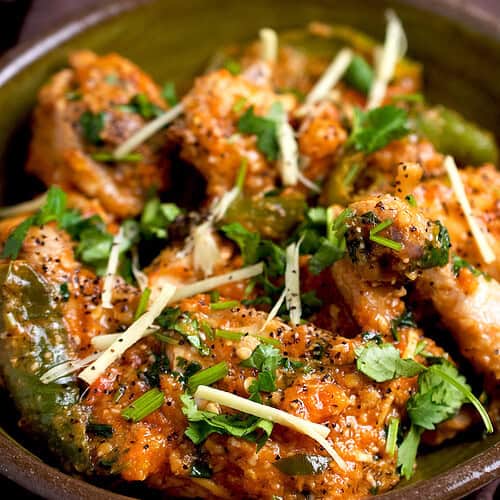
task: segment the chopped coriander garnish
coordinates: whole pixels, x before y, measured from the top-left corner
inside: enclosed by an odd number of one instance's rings
[[[218,414],[211,412],[198,410],[193,397],[188,394],[185,394],[180,397],[183,404],[182,410],[188,421],[189,425],[184,434],[195,444],[198,445],[205,441],[208,436],[214,433],[239,437],[249,441],[257,443],[257,451],[263,446],[271,434],[273,427],[273,423],[269,421],[254,416],[234,414]]]
[[[238,130],[244,133],[257,135],[257,147],[266,157],[268,161],[273,161],[277,160],[279,151],[279,146],[277,138],[277,123],[276,119],[279,113],[284,113],[280,104],[279,109],[278,106],[273,106],[266,117],[255,115],[253,106],[249,107],[241,117],[238,122]]]
[[[373,343],[356,349],[357,361],[357,369],[377,382],[383,382],[401,377],[411,377],[420,373],[427,368],[411,359],[402,359],[398,350],[391,344],[383,344],[379,345]]]
[[[413,207],[417,207],[417,203],[415,198],[413,194],[408,194],[405,198],[409,205]]]
[[[190,472],[190,476],[196,478],[202,478],[207,479],[212,477],[213,472],[208,463],[201,460],[195,460],[191,466]]]
[[[239,341],[242,339],[245,334],[244,333],[231,331],[220,329],[216,329],[215,334],[216,337],[223,338],[228,340]]]
[[[234,76],[235,76],[241,73],[242,67],[241,69],[241,64],[237,61],[233,59],[227,59],[225,62],[223,67],[227,70]]]
[[[222,310],[230,309],[239,305],[239,302],[235,300],[231,300],[231,301],[218,302],[212,303],[210,305],[210,309],[215,311]]]
[[[138,305],[134,315],[134,321],[136,320],[146,312],[151,294],[151,289],[149,288],[145,288],[142,293],[140,297]]]
[[[347,230],[346,220],[352,215],[352,209],[346,208],[334,219],[331,210],[325,211],[324,220],[326,237],[322,236],[320,232],[314,226],[318,225],[316,221],[322,220],[320,216],[321,211],[317,209],[313,209],[309,210],[308,215],[312,228],[305,225],[302,233],[304,237],[302,244],[303,250],[312,253],[308,263],[308,268],[311,273],[316,275],[335,262],[339,260],[345,255],[346,247],[345,234]]]
[[[419,266],[424,269],[435,267],[443,267],[449,262],[449,251],[451,244],[449,234],[445,226],[438,220],[435,221],[433,221],[434,226],[433,229],[433,239],[427,245],[422,256],[419,261]]]
[[[27,234],[30,228],[34,225],[36,220],[35,216],[31,216],[26,219],[22,222],[10,233],[8,238],[5,243],[4,247],[2,251],[1,257],[4,258],[16,259],[20,251]]]
[[[179,102],[176,91],[175,83],[173,82],[168,82],[164,84],[162,91],[162,95],[166,102],[171,106],[175,106]]]
[[[172,203],[162,203],[158,197],[154,197],[147,201],[143,210],[140,221],[140,225],[141,233],[147,238],[167,238],[168,234],[168,226],[182,213],[181,209]]]
[[[412,424],[408,433],[401,444],[398,449],[398,465],[400,468],[401,475],[408,479],[413,475],[414,466],[421,435],[424,430]]]
[[[259,392],[272,392],[276,390],[276,371],[283,358],[280,350],[272,346],[264,344],[259,344],[254,350],[250,357],[239,364],[244,367],[254,368],[259,371],[256,380],[253,381],[249,388],[250,398],[255,401],[260,402],[260,397]]]
[[[146,94],[141,93],[134,96],[131,100],[128,105],[129,111],[134,112],[146,119],[156,118],[164,113],[164,109],[161,108],[152,102]]]
[[[63,302],[67,302],[68,301],[70,297],[70,293],[69,289],[68,284],[67,282],[60,284],[59,290],[61,299]]]
[[[397,446],[397,441],[399,425],[400,421],[399,418],[391,418],[389,424],[387,432],[386,447],[386,452],[391,456],[393,456],[396,450]]]
[[[407,410],[411,423],[410,430],[399,448],[398,457],[398,464],[401,468],[401,474],[408,478],[412,475],[420,437],[424,429],[433,430],[436,425],[452,417],[466,401],[474,405],[483,420],[487,432],[493,432],[493,427],[487,412],[478,399],[473,395],[467,382],[454,365],[442,358],[438,358],[436,363],[428,367],[409,359],[401,359],[399,351],[391,344],[372,344],[356,350],[358,370],[379,383],[401,377],[410,377],[418,374],[418,391],[409,398],[407,405]]]
[[[368,64],[364,58],[358,55],[354,55],[344,75],[343,79],[348,85],[367,95],[369,91],[374,78],[374,73],[372,67]]]
[[[113,434],[113,428],[110,424],[105,424],[89,422],[86,427],[86,431],[90,434],[105,438],[110,438]]]
[[[160,408],[164,402],[164,394],[158,388],[153,388],[146,392],[120,413],[125,419],[133,421],[134,423],[141,420]]]
[[[97,113],[95,114],[89,111],[85,111],[80,117],[79,123],[84,137],[88,142],[94,145],[98,145],[102,143],[100,135],[104,127],[105,121],[105,113],[103,112]]]
[[[31,226],[42,225],[52,221],[57,221],[60,226],[63,221],[66,210],[67,195],[62,189],[56,186],[51,186],[48,191],[45,203],[34,215],[27,218],[22,222],[9,234],[2,252],[1,257],[6,258],[16,259],[20,251],[25,238]]]
[[[392,141],[407,135],[409,130],[407,126],[408,115],[406,111],[397,107],[391,105],[387,105],[367,112],[355,109],[353,129],[349,138],[348,143],[354,147],[357,151],[362,151],[367,154],[372,153],[384,147]]]
[[[400,340],[398,330],[399,327],[407,327],[416,328],[417,326],[413,318],[411,311],[405,310],[400,316],[396,318],[391,321],[391,332],[395,340]]]
[[[199,371],[190,377],[187,382],[187,385],[190,392],[193,393],[199,385],[210,385],[220,380],[225,377],[228,373],[228,367],[227,362],[223,361],[217,364]]]
[[[170,365],[168,357],[164,353],[156,355],[154,361],[147,369],[144,373],[144,376],[148,383],[151,388],[159,387],[160,383],[160,376],[163,374],[168,373],[170,369]]]
[[[460,270],[464,268],[468,269],[475,277],[484,276],[488,280],[492,279],[488,274],[478,269],[471,264],[466,260],[456,255],[452,255],[452,270],[455,276],[457,276],[460,274]]]
[[[396,251],[401,251],[403,247],[402,243],[395,241],[385,237],[380,236],[378,233],[392,225],[393,221],[389,219],[387,219],[376,226],[370,230],[369,237],[370,240],[376,243],[389,248]]]
[[[91,154],[91,158],[96,161],[105,163],[130,162],[130,163],[134,162],[138,162],[142,161],[143,157],[140,153],[130,153],[119,158],[115,157],[113,153],[107,152],[100,152]]]

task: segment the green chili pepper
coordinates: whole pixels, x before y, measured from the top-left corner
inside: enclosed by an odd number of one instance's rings
[[[344,80],[348,85],[365,94],[368,93],[373,81],[374,73],[372,68],[363,57],[356,55],[355,54],[344,76]]]
[[[305,210],[307,205],[302,197],[269,196],[260,198],[241,197],[235,200],[229,208],[223,221],[224,224],[238,222],[242,224],[246,229],[260,233],[264,238],[269,239],[278,240],[286,238],[290,231],[303,219]]]
[[[437,106],[416,113],[412,120],[415,131],[428,139],[440,153],[452,155],[459,162],[464,164],[479,165],[486,162],[496,163],[498,159],[498,150],[493,135],[489,132],[470,122],[457,112],[442,106]]]
[[[70,359],[70,352],[67,340],[67,334],[56,302],[52,297],[46,283],[27,263],[13,262],[0,266],[0,331],[7,334],[2,336],[0,342],[0,367],[6,386],[23,418],[23,427],[29,432],[47,442],[50,450],[65,460],[69,460],[79,471],[90,470],[90,456],[88,442],[85,431],[89,416],[89,410],[79,404],[80,392],[76,383],[71,380],[64,384],[53,383],[45,384],[40,381],[40,374],[59,363]]]

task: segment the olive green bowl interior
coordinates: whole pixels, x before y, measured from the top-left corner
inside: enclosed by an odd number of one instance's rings
[[[402,18],[409,39],[410,55],[425,64],[426,94],[430,101],[450,105],[500,136],[500,18],[483,16],[454,0],[428,0],[397,2],[374,0],[253,0],[249,3],[224,0],[155,1],[123,0],[104,4],[94,10],[72,19],[46,37],[18,48],[0,61],[0,194],[2,203],[13,203],[27,198],[40,187],[37,182],[24,176],[23,168],[29,136],[29,117],[35,103],[37,90],[55,71],[64,66],[68,54],[75,49],[89,48],[101,53],[115,51],[135,61],[159,82],[175,80],[181,92],[186,90],[193,76],[201,72],[215,50],[228,43],[251,40],[261,26],[271,26],[278,30],[302,27],[311,20],[352,25],[382,40],[384,30],[384,8],[393,6]],[[457,498],[500,476],[500,433],[484,439],[474,434],[420,457],[418,470],[410,483],[402,482],[398,488],[382,498]],[[16,429],[16,415],[7,397],[3,394],[0,439],[0,472],[32,491],[49,498],[121,498],[57,471],[26,450],[23,446],[34,448]],[[125,493],[133,496],[137,491],[132,485]]]

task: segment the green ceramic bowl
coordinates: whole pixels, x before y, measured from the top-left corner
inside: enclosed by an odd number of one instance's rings
[[[500,17],[488,16],[469,8],[460,0],[409,0],[396,2],[380,0],[253,0],[249,4],[232,0],[147,1],[141,0],[123,0],[110,3],[71,19],[47,36],[23,45],[6,55],[0,62],[0,194],[2,203],[12,203],[28,197],[38,187],[35,181],[24,176],[23,169],[29,135],[29,119],[38,89],[52,73],[64,66],[68,53],[75,49],[89,48],[101,53],[116,51],[137,62],[159,82],[174,79],[181,90],[186,89],[192,77],[201,72],[214,50],[230,42],[245,41],[253,38],[260,27],[268,25],[280,30],[302,27],[311,20],[348,24],[382,39],[384,29],[383,12],[386,7],[393,6],[403,20],[408,36],[411,56],[425,63],[426,93],[430,100],[453,106],[500,136]],[[420,457],[418,471],[410,483],[403,483],[382,498],[429,499],[458,498],[500,477],[500,432],[483,440],[474,435]],[[9,405],[8,397],[3,394],[0,439],[0,472],[26,488],[47,498],[124,498],[60,472],[29,452],[30,444],[15,428],[15,412]],[[125,493],[133,496],[137,490],[132,485]]]

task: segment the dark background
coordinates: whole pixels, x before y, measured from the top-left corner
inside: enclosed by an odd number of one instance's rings
[[[97,0],[0,0],[0,56],[7,50],[17,44],[41,35],[55,27],[62,21],[76,12],[96,6],[103,2]],[[35,499],[39,498],[22,489],[10,481],[0,476],[0,498]],[[458,4],[467,4],[469,8],[473,5],[487,13],[500,14],[500,0],[453,0]],[[488,486],[474,495],[470,496],[468,500],[493,500],[499,482],[497,480],[496,484]]]

